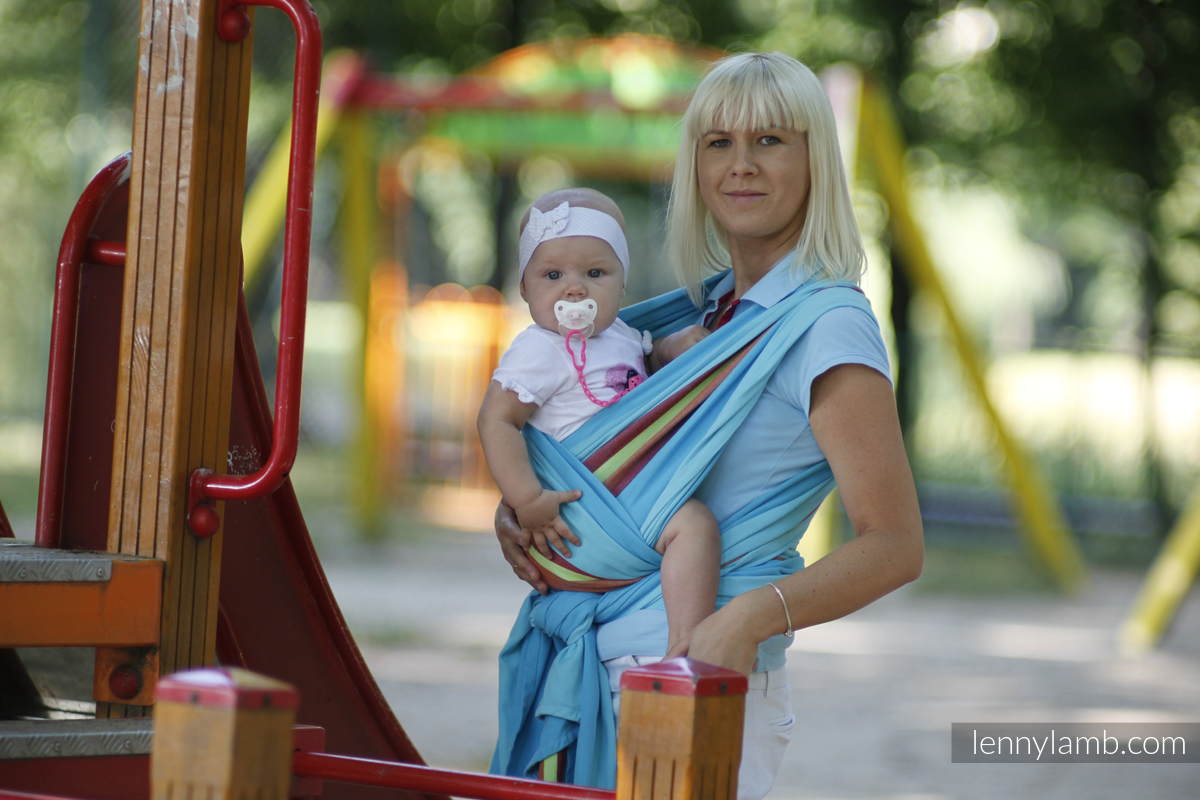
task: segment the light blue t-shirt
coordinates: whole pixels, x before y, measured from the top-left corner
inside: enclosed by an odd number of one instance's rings
[[[812,382],[829,369],[844,364],[860,364],[873,368],[891,380],[887,353],[877,322],[871,314],[854,307],[837,307],[823,314],[785,356],[760,397],[694,496],[706,504],[720,523],[758,495],[783,482],[786,477],[825,459],[811,431],[808,419]],[[626,655],[662,655],[667,645],[666,611],[660,607],[637,611],[599,627],[597,644],[601,661]],[[767,309],[788,295],[805,280],[793,272],[786,257],[744,294],[734,311],[736,317],[750,302]],[[784,666],[787,640],[778,635],[760,645],[757,670],[775,669]],[[697,319],[699,325],[733,286],[734,278],[731,272],[715,285]]]

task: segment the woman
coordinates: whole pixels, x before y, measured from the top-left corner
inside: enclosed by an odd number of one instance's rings
[[[782,653],[793,631],[846,615],[917,577],[923,561],[922,528],[911,472],[905,455],[884,349],[877,324],[866,310],[842,307],[824,313],[782,359],[745,421],[733,436],[696,494],[723,524],[745,506],[807,469],[827,460],[856,536],[812,566],[739,594],[694,628],[687,651],[691,658],[750,674],[739,798],[762,798],[771,787],[794,723]],[[672,258],[699,306],[696,323],[664,341],[666,359],[752,307],[773,306],[810,279],[858,282],[865,259],[851,207],[829,102],[813,72],[790,57],[776,53],[736,55],[718,62],[700,84],[685,114],[668,215],[668,241]],[[621,670],[662,656],[666,624],[662,610],[647,608],[603,625],[598,632],[599,650],[616,688]],[[501,547],[514,572],[543,593],[547,588],[526,553],[530,542],[502,507],[495,523]],[[700,281],[707,273],[729,269],[704,295]],[[788,520],[800,530],[807,519]]]

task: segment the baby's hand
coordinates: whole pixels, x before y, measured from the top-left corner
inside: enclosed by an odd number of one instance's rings
[[[582,495],[579,490],[557,491],[543,489],[532,499],[514,508],[518,521],[522,528],[534,533],[535,545],[539,540],[544,544],[538,548],[547,558],[551,555],[544,545],[545,536],[538,538],[536,531],[552,528],[557,532],[552,538],[559,543],[564,536],[578,545],[579,541],[559,517],[559,508],[560,504],[577,500]],[[555,523],[562,528],[556,527]]]
[[[533,546],[548,558],[552,557],[551,546],[565,557],[571,557],[571,551],[566,542],[567,539],[576,545],[581,543],[578,537],[565,523],[557,514],[550,523],[542,527],[530,530]]]
[[[659,368],[672,361],[700,341],[710,335],[710,331],[699,325],[691,325],[674,333],[655,341],[653,349],[653,358]]]

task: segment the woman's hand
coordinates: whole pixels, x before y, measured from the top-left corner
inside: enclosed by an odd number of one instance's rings
[[[757,656],[757,648],[760,641],[755,624],[761,624],[761,618],[755,618],[755,590],[734,598],[731,602],[700,622],[692,631],[686,652],[690,658],[716,666],[734,670],[747,675],[752,672]]]
[[[692,325],[675,332],[654,342],[651,358],[651,365],[656,371],[711,334],[708,330],[699,325]]]
[[[537,538],[537,533],[521,527],[512,508],[502,502],[497,507],[494,519],[494,528],[504,558],[511,566],[515,575],[541,594],[547,594],[549,589],[540,572],[528,555],[528,551],[531,546],[536,546],[549,558],[546,530],[541,530],[541,540]],[[580,545],[580,539],[563,523],[561,531],[554,531],[555,535],[568,539],[576,545]],[[571,552],[559,537],[557,544],[566,556]],[[577,499],[581,493],[576,491],[562,494],[574,494],[571,500]],[[561,519],[555,518],[561,524]]]
[[[529,532],[520,526],[512,509],[502,502],[497,507],[494,519],[494,527],[504,559],[509,563],[515,575],[541,594],[547,594],[549,589],[536,566],[526,553],[533,541]]]

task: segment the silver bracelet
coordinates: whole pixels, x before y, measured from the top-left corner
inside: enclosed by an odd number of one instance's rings
[[[794,640],[794,629],[787,603],[782,592],[774,582],[768,582],[768,586],[772,588],[778,596],[783,608],[787,625],[787,628],[783,635],[789,640]]]

